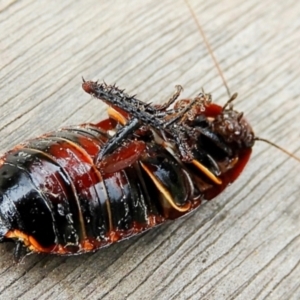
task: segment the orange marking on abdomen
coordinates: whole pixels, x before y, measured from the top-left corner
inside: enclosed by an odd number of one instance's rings
[[[148,217],[148,222],[143,225],[133,222],[133,226],[127,230],[112,230],[108,232],[106,237],[103,241],[96,238],[87,237],[83,240],[77,245],[54,245],[50,247],[45,247],[41,246],[37,240],[32,236],[21,231],[17,229],[9,231],[5,234],[5,237],[11,239],[16,239],[24,243],[24,244],[29,250],[33,252],[44,253],[49,253],[61,255],[66,255],[92,252],[98,249],[143,232],[163,222],[164,222],[164,218],[153,215]],[[72,249],[72,246],[77,247],[77,250]]]

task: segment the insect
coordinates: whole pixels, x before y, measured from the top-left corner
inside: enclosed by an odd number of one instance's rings
[[[87,124],[62,129],[25,142],[17,146],[2,157],[0,171],[1,202],[0,207],[0,235],[2,241],[12,240],[16,241],[15,257],[19,260],[22,250],[68,255],[89,252],[146,230],[164,222],[169,219],[174,219],[187,213],[199,206],[202,199],[212,199],[239,175],[249,158],[254,141],[254,135],[251,128],[241,114],[228,107],[233,98],[223,107],[211,103],[210,95],[201,93],[192,99],[176,101],[182,88],[178,87],[175,93],[166,104],[159,106],[148,105],[113,86],[83,81],[83,89],[94,96],[103,100],[110,105],[109,118],[97,124]],[[175,102],[174,108],[168,107]]]
[[[179,86],[171,98],[162,105],[149,105],[113,86],[89,81],[83,81],[83,90],[109,104],[109,118],[97,124],[86,124],[62,129],[25,142],[15,147],[1,158],[0,177],[1,196],[0,201],[0,241],[16,241],[15,256],[18,260],[24,251],[70,255],[94,251],[100,248],[142,232],[171,219],[175,219],[188,213],[198,207],[203,199],[211,199],[220,193],[239,176],[248,161],[256,138],[251,127],[240,113],[233,109],[232,104],[237,95],[232,96],[223,107],[211,103],[211,95],[201,92],[193,99],[179,99],[181,89]]]

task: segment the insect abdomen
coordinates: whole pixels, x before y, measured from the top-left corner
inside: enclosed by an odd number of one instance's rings
[[[133,166],[112,174],[101,175],[93,162],[102,145],[107,139],[106,133],[99,130],[93,125],[84,125],[57,131],[29,141],[17,147],[5,155],[0,171],[1,206],[3,215],[1,219],[8,220],[7,224],[1,224],[2,231],[7,228],[6,238],[15,238],[23,241],[32,251],[68,254],[92,251],[111,243],[144,230],[163,220],[153,202],[143,187],[141,180]]]

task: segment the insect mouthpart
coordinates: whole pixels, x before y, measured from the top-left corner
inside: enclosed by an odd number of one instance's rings
[[[243,119],[243,113],[240,113],[230,108],[231,109],[226,109],[221,112],[211,123],[212,131],[221,136],[226,143],[232,143],[236,144],[240,148],[249,148],[253,147],[255,140],[255,136],[253,131],[250,125],[244,117]]]

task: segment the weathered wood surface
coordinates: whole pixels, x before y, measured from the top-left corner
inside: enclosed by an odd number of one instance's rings
[[[93,254],[67,258],[42,255],[30,255],[19,265],[15,265],[12,258],[12,245],[0,245],[0,299],[220,299],[300,299],[300,164],[268,145],[257,143],[252,159],[243,175],[225,192],[190,216]],[[114,82],[146,101],[164,102],[173,91],[175,83],[185,86],[184,96],[193,96],[203,87],[212,93],[216,102],[223,103],[227,100],[226,92],[184,1],[179,0],[147,1],[10,1],[1,0],[0,5],[0,86],[1,90],[0,109],[0,147],[4,151],[23,140],[64,125],[100,120],[105,114],[105,105],[92,99],[81,91],[81,76],[90,79],[103,79],[110,84]],[[191,4],[203,27],[219,61],[232,91],[238,91],[240,96],[236,103],[237,108],[244,111],[259,136],[265,137],[300,155],[300,47],[300,2],[296,0],[248,1],[239,0],[213,1],[192,1]]]

